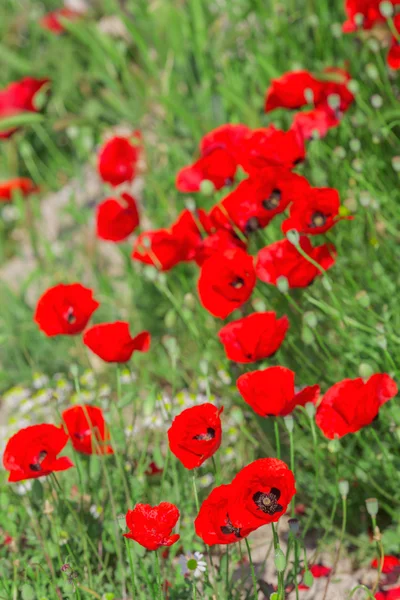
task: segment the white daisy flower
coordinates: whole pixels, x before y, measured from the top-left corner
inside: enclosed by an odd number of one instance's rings
[[[121,370],[120,375],[120,380],[121,384],[128,384],[134,382],[137,378],[136,374],[132,373],[129,369],[126,368]]]
[[[213,484],[215,480],[212,474],[208,473],[198,478],[198,483],[200,488],[206,488]]]
[[[32,384],[35,389],[39,389],[44,387],[49,383],[49,379],[47,375],[43,374],[44,373],[35,372],[33,375],[33,380]]]
[[[21,401],[26,399],[30,397],[31,393],[29,389],[22,386],[14,386],[7,391],[3,396],[4,400],[8,405],[13,406],[18,405]]]
[[[101,515],[103,512],[103,508],[100,506],[95,505],[91,505],[90,509],[89,510],[90,514],[96,519],[98,519]]]
[[[91,388],[95,387],[96,383],[94,372],[90,369],[86,369],[82,375],[81,375],[79,380],[82,385],[86,387]]]
[[[203,559],[203,553],[197,552],[179,556],[178,560],[181,568],[181,571],[184,576],[191,575],[197,578],[201,577],[207,569],[207,563]]]

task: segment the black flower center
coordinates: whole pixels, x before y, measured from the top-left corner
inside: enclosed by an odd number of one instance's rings
[[[84,440],[86,438],[87,434],[78,432],[73,433],[74,437],[80,441]]]
[[[273,210],[277,208],[278,208],[279,205],[281,200],[281,191],[278,189],[274,189],[271,194],[268,198],[263,200],[262,205],[265,209],[269,210]]]
[[[225,180],[225,186],[231,186],[233,183],[233,178],[229,177],[228,176]]]
[[[243,537],[241,535],[240,528],[238,528],[234,527],[230,519],[228,513],[226,516],[226,525],[220,527],[222,533],[226,535],[229,535],[233,533],[235,537],[239,538]]]
[[[33,471],[38,472],[42,470],[41,464],[44,459],[45,459],[47,455],[47,451],[43,450],[39,452],[37,459],[33,463],[29,464],[29,468]]]
[[[75,316],[73,307],[69,307],[66,313],[65,317],[68,323],[70,324],[74,324],[76,321],[76,316]]]
[[[324,226],[327,220],[327,216],[324,214],[320,212],[315,212],[312,216],[311,223],[311,227],[320,227]]]
[[[281,493],[279,489],[275,488],[271,488],[271,490],[269,493],[261,492],[256,492],[253,496],[253,500],[257,506],[259,510],[269,515],[273,515],[277,512],[283,511],[283,506],[278,503]]]
[[[215,431],[213,428],[209,427],[208,429],[207,427],[207,431],[208,432],[199,434],[193,437],[193,439],[198,440],[205,441],[209,441],[215,438]]]
[[[245,284],[245,283],[244,279],[240,277],[236,277],[230,284],[234,289],[241,289]]]
[[[255,231],[259,228],[259,223],[257,218],[255,217],[251,217],[247,222],[245,228],[246,233],[251,233]]]

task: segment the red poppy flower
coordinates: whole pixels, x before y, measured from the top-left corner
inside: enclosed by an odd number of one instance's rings
[[[343,31],[346,33],[353,32],[360,28],[367,30],[372,29],[374,25],[380,22],[385,21],[385,17],[381,13],[380,8],[381,0],[345,0],[345,8],[347,19],[343,26]],[[357,14],[363,17],[361,26],[357,23],[356,18]],[[400,0],[389,0],[393,6],[400,4]]]
[[[149,550],[156,550],[162,546],[170,546],[177,542],[180,538],[179,534],[175,534],[171,535],[172,530],[175,526],[179,518],[180,514],[178,509],[175,505],[168,502],[162,502],[157,506],[152,506],[148,504],[137,504],[133,510],[128,510],[126,517],[126,525],[130,531],[123,536],[134,540],[144,547]]]
[[[399,40],[400,34],[400,14],[397,14],[393,19],[393,23],[396,30],[398,34],[398,37],[392,36],[391,44],[387,58],[387,62],[391,69],[397,70],[400,69],[400,44]]]
[[[49,289],[42,295],[37,304],[34,316],[34,320],[42,331],[49,337],[59,335],[74,335],[82,332],[94,311],[98,308],[99,304],[93,297],[93,291],[85,287],[78,283],[72,284],[59,284]]]
[[[240,248],[246,251],[246,243],[240,239],[231,231],[223,229],[219,229],[213,234],[202,239],[200,246],[197,247],[195,258],[196,263],[200,266],[210,257],[215,254],[219,254],[230,249]]]
[[[203,307],[216,317],[224,318],[247,301],[251,295],[256,282],[253,258],[241,248],[224,250],[221,254],[214,254],[202,264],[198,285],[199,296]]]
[[[198,514],[194,522],[196,534],[209,546],[217,544],[229,544],[237,542],[249,535],[258,525],[251,527],[247,526],[248,515],[241,505],[237,507],[236,489],[231,485],[223,485],[214,488],[207,498],[203,501]]]
[[[245,171],[250,175],[257,174],[258,171],[266,167],[283,167],[287,169],[293,169],[295,165],[304,160],[305,156],[305,148],[302,139],[293,131],[282,131],[271,125],[269,127],[255,130],[250,133],[248,137],[243,140],[240,158],[240,163]]]
[[[38,112],[33,102],[37,93],[43,86],[49,82],[49,79],[38,79],[26,77],[18,81],[10,83],[6,88],[0,90],[0,119],[12,117],[24,112]],[[18,128],[13,128],[4,131],[0,131],[0,139],[10,137]]]
[[[200,190],[200,185],[203,180],[207,180],[212,181],[216,189],[220,189],[226,185],[231,185],[234,180],[238,164],[238,153],[242,139],[248,134],[249,130],[245,125],[231,125],[229,124],[221,126],[205,135],[201,141],[200,146],[200,158],[194,163],[180,170],[176,179],[176,186],[179,191],[184,192],[195,192]]]
[[[348,85],[351,80],[351,76],[348,71],[339,67],[326,67],[323,72],[324,79],[323,86],[323,91],[321,101],[317,104],[317,108],[324,108],[332,112],[336,119],[336,123],[331,126],[336,126],[345,112],[349,109],[355,98]],[[339,100],[339,104],[335,109],[331,108],[329,100],[333,96],[337,96]]]
[[[6,470],[10,472],[8,481],[13,482],[36,478],[48,475],[53,472],[62,471],[66,470],[74,466],[69,457],[63,457],[57,458],[57,456],[65,446],[68,440],[68,436],[63,429],[50,424],[43,424],[39,425],[35,425],[22,429],[9,440],[6,446],[3,457],[3,465]]]
[[[265,112],[269,112],[277,108],[297,109],[310,103],[306,96],[306,90],[312,91],[312,104],[316,105],[320,100],[324,84],[308,71],[304,70],[299,70],[286,73],[278,78],[272,80],[266,95],[265,108]]]
[[[375,596],[375,600],[400,600],[400,587],[396,587],[391,589],[387,591],[383,591],[377,592]]]
[[[130,137],[120,137],[116,136],[107,141],[101,148],[98,159],[98,170],[102,180],[109,183],[115,187],[125,182],[129,182],[133,180],[136,174],[137,163],[139,158],[140,150],[139,143],[141,139],[140,133],[135,131]]]
[[[256,273],[258,278],[262,281],[275,285],[280,277],[285,277],[290,288],[300,288],[309,286],[321,272],[313,265],[304,258],[298,251],[295,246],[286,239],[274,243],[260,250],[257,257],[256,266]],[[305,236],[300,236],[300,245],[304,252],[308,255],[326,271],[334,265],[336,257],[336,251],[334,246],[330,244],[325,244],[313,248],[309,239]]]
[[[305,178],[292,173],[286,169],[276,168],[263,168],[255,175],[241,182],[236,189],[219,202],[210,213],[210,221],[218,228],[223,227],[233,229],[237,228],[244,233],[248,234],[260,228],[266,227],[273,218],[284,211],[291,201],[296,199],[298,195],[306,192],[310,186]]]
[[[352,219],[352,217],[339,217],[340,202],[340,198],[337,190],[330,188],[313,188],[309,187],[290,207],[290,217],[282,223],[282,230],[284,233],[292,229],[304,234],[313,235],[324,233],[333,227],[337,221],[344,219]]]
[[[329,577],[330,574],[332,570],[330,567],[325,567],[325,566],[321,564],[317,564],[312,566],[311,566],[309,570],[315,579]],[[298,588],[301,590],[306,590],[310,589],[309,587],[304,584],[299,584]],[[304,575],[304,570],[303,573]]]
[[[40,24],[43,28],[48,30],[57,35],[65,32],[65,28],[62,22],[64,20],[74,22],[82,17],[82,13],[65,7],[62,8],[48,13],[40,20]]]
[[[233,361],[241,363],[249,363],[261,360],[273,355],[280,347],[284,339],[289,326],[289,319],[285,316],[279,319],[276,316],[276,312],[264,312],[254,313],[248,316],[225,325],[218,333],[219,338],[224,347],[227,358]]]
[[[266,369],[248,372],[240,376],[237,381],[237,386],[239,391],[246,403],[250,405],[256,413],[263,417],[280,416],[284,416],[288,415],[298,406],[303,406],[309,402],[315,403],[319,395],[320,389],[318,385],[308,386],[302,389],[299,393],[295,393],[295,373],[287,368],[279,366],[273,366]]]
[[[256,527],[278,521],[281,516],[286,512],[287,508],[296,492],[294,474],[283,461],[275,458],[261,458],[244,467],[234,478],[231,485],[236,492],[236,508],[231,511],[232,517],[236,517],[236,513],[242,515],[244,524],[250,527]]]
[[[312,111],[299,112],[295,114],[292,122],[291,129],[295,131],[305,142],[316,138],[321,138],[325,137],[329,130],[337,125],[338,121],[332,110],[328,110],[326,107],[310,110]]]
[[[340,438],[348,434],[353,433],[370,424],[378,415],[381,406],[397,394],[397,385],[388,374],[375,374],[365,383],[361,378],[353,379],[346,379],[332,386],[325,394],[317,409],[316,418],[316,423],[328,439]]]
[[[6,181],[0,182],[0,202],[8,202],[12,200],[15,192],[19,192],[23,197],[27,196],[32,193],[36,193],[39,189],[30,178],[17,178]]]
[[[110,444],[110,434],[104,419],[102,409],[97,407],[88,405],[82,406],[73,406],[63,411],[62,417],[73,446],[76,451],[85,454],[113,454],[113,450]]]
[[[145,471],[145,475],[149,476],[153,476],[161,474],[163,472],[163,468],[158,467],[156,463],[153,460],[149,465],[147,470]]]
[[[102,239],[115,242],[121,241],[125,239],[136,229],[139,224],[139,215],[135,199],[129,193],[123,193],[120,198],[108,198],[99,205],[97,209],[97,236]]]
[[[86,331],[83,337],[83,342],[89,349],[103,360],[107,362],[116,362],[121,363],[129,361],[134,351],[147,352],[150,347],[151,337],[149,332],[144,331],[132,338],[129,329],[129,325],[127,322],[118,321],[111,323],[103,323],[92,327]]]
[[[171,451],[187,469],[193,469],[200,466],[217,451],[221,443],[221,438],[222,434],[220,417],[223,407],[219,409],[211,403],[204,403],[183,410],[179,415],[175,417],[168,432],[169,443]]]
[[[181,262],[190,261],[196,258],[197,252],[201,250],[203,242],[203,237],[209,230],[209,221],[206,213],[202,210],[196,211],[195,215],[188,210],[184,210],[169,230],[165,229],[144,232],[139,235],[135,242],[132,255],[132,258],[141,262],[152,265],[162,271],[169,270]]]
[[[382,573],[386,574],[390,574],[395,571],[400,573],[400,560],[398,557],[391,555],[385,555],[383,564]],[[371,568],[378,569],[381,561],[375,558],[371,563]]]

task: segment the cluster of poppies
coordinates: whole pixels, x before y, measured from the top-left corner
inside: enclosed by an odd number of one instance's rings
[[[400,7],[400,0],[389,0],[385,1],[379,0],[345,0],[345,11],[348,19],[343,23],[343,31],[346,33],[351,33],[363,30],[372,30],[376,27],[386,25],[391,36],[389,51],[387,57],[387,62],[390,68],[396,70],[400,69],[400,15],[397,7]]]

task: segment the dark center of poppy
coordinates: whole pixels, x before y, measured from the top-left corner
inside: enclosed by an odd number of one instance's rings
[[[281,191],[278,189],[274,189],[271,194],[268,198],[263,200],[262,205],[265,209],[269,210],[273,210],[277,208],[278,208],[279,205],[281,200]]]
[[[40,451],[37,458],[34,463],[29,464],[29,468],[33,471],[38,472],[42,470],[41,464],[44,459],[45,459],[47,455],[47,451],[43,450],[41,451]]]
[[[76,316],[75,316],[73,307],[69,307],[65,315],[65,317],[68,323],[70,324],[74,324],[76,321]]]
[[[324,214],[320,212],[316,212],[312,215],[311,222],[311,227],[320,227],[324,226],[327,220],[327,216]]]
[[[257,218],[255,217],[251,217],[247,222],[245,228],[246,233],[251,233],[257,230],[259,226],[259,223]]]
[[[86,436],[86,434],[78,432],[73,433],[74,437],[80,441],[84,440]]]
[[[205,441],[209,441],[215,438],[215,431],[213,428],[209,427],[208,429],[207,427],[207,431],[208,432],[199,434],[193,437],[193,439],[198,440]]]
[[[234,527],[230,519],[228,513],[226,516],[226,525],[220,527],[222,533],[226,535],[229,535],[233,533],[235,537],[239,538],[243,537],[241,535],[240,528],[238,528]]]
[[[230,284],[234,289],[241,289],[245,284],[245,283],[244,279],[240,277],[236,277]]]
[[[233,178],[229,177],[228,176],[225,180],[225,186],[232,186],[233,182]]]
[[[281,493],[279,489],[275,488],[271,488],[271,490],[269,493],[261,492],[256,492],[253,496],[253,500],[259,509],[263,512],[269,515],[273,515],[277,512],[283,511],[283,506],[278,503]]]

